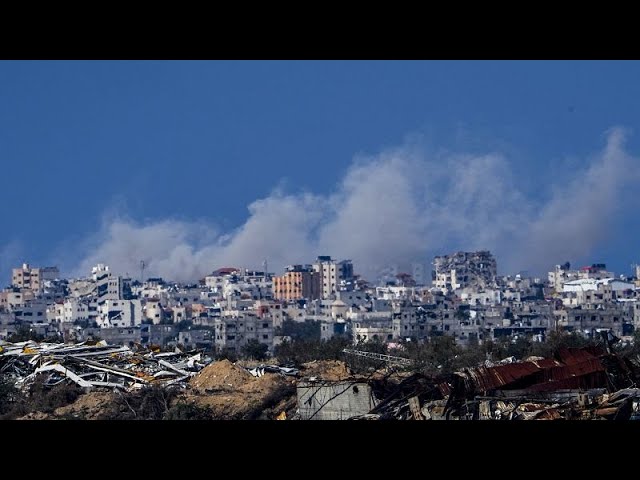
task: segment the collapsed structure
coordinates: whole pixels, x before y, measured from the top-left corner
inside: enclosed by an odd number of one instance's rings
[[[510,357],[497,365],[481,366],[463,369],[445,377],[433,378],[417,373],[403,380],[385,396],[384,389],[389,390],[389,385],[383,385],[382,397],[377,406],[365,415],[353,417],[357,419],[441,420],[569,420],[608,419],[617,420],[640,419],[640,390],[637,386],[640,379],[640,369],[630,361],[619,356],[608,347],[564,348],[553,358],[532,357],[520,362]]]
[[[139,389],[149,385],[186,387],[187,380],[211,362],[211,358],[203,356],[201,352],[183,352],[177,349],[173,352],[160,352],[140,348],[134,350],[127,346],[110,345],[103,341],[93,344],[82,342],[75,344],[38,343],[30,341],[16,343],[0,342],[0,373],[4,378],[12,379],[18,387],[27,386],[35,380],[38,375],[46,373],[45,386],[53,386],[66,380],[73,382],[87,391],[100,387],[125,390]]]
[[[433,273],[434,287],[447,291],[466,288],[470,286],[479,287],[496,287],[497,267],[496,260],[490,252],[485,250],[474,252],[457,252],[451,255],[435,256],[433,264],[434,268]]]
[[[108,404],[108,392],[142,391],[149,387],[179,390],[183,401],[211,409],[219,419],[384,420],[460,420],[631,419],[640,418],[640,370],[636,364],[616,354],[607,335],[603,335],[603,346],[560,349],[554,358],[531,357],[521,361],[511,357],[495,364],[488,361],[483,365],[461,369],[450,374],[433,377],[424,374],[406,359],[345,349],[345,353],[355,354],[377,364],[378,368],[356,374],[342,361],[316,361],[298,366],[255,363],[243,366],[225,360],[215,361],[198,351],[183,352],[179,350],[167,352],[98,343],[57,344],[29,342],[11,343],[3,342],[0,348],[0,376],[26,391],[38,378],[47,389],[65,382],[76,384],[87,395],[98,395],[102,405]],[[31,418],[53,418],[36,412]],[[77,412],[72,405],[62,412]],[[101,418],[95,411],[92,417],[81,418]]]

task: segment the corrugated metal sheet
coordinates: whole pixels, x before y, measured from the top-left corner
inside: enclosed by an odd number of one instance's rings
[[[485,393],[499,389],[526,389],[532,391],[548,391],[577,388],[586,389],[606,386],[607,379],[604,366],[599,358],[592,352],[582,349],[563,349],[559,354],[560,361],[549,359],[511,364],[492,367],[481,367],[470,369],[466,369],[455,374],[463,379],[467,390]]]
[[[561,349],[558,353],[558,357],[562,363],[568,365],[583,362],[592,359],[596,358],[600,355],[595,355],[585,349],[570,348]]]

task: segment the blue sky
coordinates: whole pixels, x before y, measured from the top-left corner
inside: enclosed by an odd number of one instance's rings
[[[121,250],[105,244],[114,238],[113,224],[130,227],[128,240],[144,251],[142,243],[153,241],[155,227],[187,229],[189,233],[175,241],[192,252],[172,252],[176,245],[169,240],[151,248],[160,273],[167,256],[187,265],[195,259],[184,259],[207,243],[226,246],[252,218],[247,207],[257,200],[292,196],[299,201],[306,194],[317,196],[310,203],[343,201],[349,189],[345,182],[361,162],[372,162],[391,151],[399,155],[427,157],[432,171],[440,159],[460,155],[499,155],[512,173],[505,191],[518,190],[535,211],[605,149],[610,128],[625,127],[624,151],[633,157],[639,146],[637,127],[640,108],[640,63],[631,61],[378,61],[307,61],[4,61],[0,63],[0,154],[3,181],[0,195],[5,220],[0,235],[0,275],[8,280],[8,266],[26,260],[34,264],[57,262],[68,274],[101,256],[112,264]],[[548,263],[602,261],[627,274],[631,262],[640,260],[631,240],[638,232],[633,195],[607,198],[625,206],[602,214],[608,233],[567,258],[550,258]],[[412,261],[414,256],[467,247],[459,231],[453,241],[432,239],[424,252],[412,244],[398,262]],[[386,247],[352,245],[343,252],[314,251],[337,243],[326,240],[292,255],[329,254],[358,257],[358,251],[387,251]],[[231,253],[201,253],[196,262],[207,264],[205,272],[218,267],[213,262],[238,261],[240,246]],[[311,237],[324,224],[318,219],[304,223]],[[262,256],[276,258],[275,264],[288,261],[266,246]],[[272,214],[295,215],[296,210],[274,205]],[[337,216],[335,204],[317,215]],[[513,268],[530,269],[526,261],[512,261]],[[430,216],[428,203],[420,204],[420,215]],[[387,224],[383,221],[373,225],[370,237]],[[389,249],[398,247],[397,239],[390,239]],[[621,191],[632,187],[622,179]],[[419,172],[429,177],[429,167]]]

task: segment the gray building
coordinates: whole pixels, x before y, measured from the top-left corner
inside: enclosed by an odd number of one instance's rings
[[[436,256],[433,263],[434,268],[433,275],[434,286],[446,291],[451,291],[469,286],[492,287],[496,285],[497,269],[496,261],[492,254],[488,251],[466,252],[461,251],[450,255]]]

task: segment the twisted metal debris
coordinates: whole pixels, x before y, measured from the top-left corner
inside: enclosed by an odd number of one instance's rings
[[[87,391],[98,387],[131,391],[149,385],[186,388],[188,379],[193,376],[213,360],[197,350],[186,352],[177,349],[172,352],[162,352],[151,350],[139,346],[131,347],[119,345],[110,345],[103,341],[94,344],[83,342],[74,344],[56,343],[39,343],[32,341],[13,343],[2,341],[0,345],[0,374],[14,382],[17,388],[25,388],[36,380],[36,376],[45,375],[44,385],[52,386],[65,381],[71,381]]]

